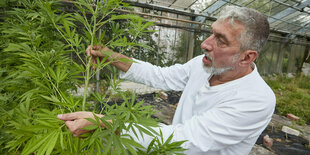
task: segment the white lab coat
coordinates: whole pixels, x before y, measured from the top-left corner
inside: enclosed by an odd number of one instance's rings
[[[173,141],[188,140],[182,146],[188,150],[183,153],[192,155],[196,154],[219,155],[244,155],[248,154],[259,136],[271,120],[274,110],[276,101],[274,93],[261,77],[258,72],[254,64],[254,70],[249,74],[239,79],[215,86],[210,86],[208,81],[211,75],[204,69],[202,59],[204,55],[199,55],[183,65],[177,64],[170,67],[166,67],[162,68],[142,61],[136,60],[139,63],[133,63],[127,72],[121,74],[121,78],[141,83],[165,90],[170,90],[183,91],[175,113],[172,125],[161,125],[161,129],[165,138],[168,138],[172,133],[174,134]],[[135,139],[147,147],[152,138],[146,135],[144,138]]]

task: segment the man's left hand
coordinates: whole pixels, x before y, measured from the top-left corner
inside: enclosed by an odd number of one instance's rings
[[[90,125],[95,125],[84,118],[90,118],[95,120],[95,119],[92,112],[87,112],[83,111],[81,112],[76,112],[72,113],[60,114],[56,117],[59,119],[65,121],[65,123],[68,128],[72,133],[75,137],[76,137],[87,132],[92,132],[89,130],[84,130],[83,128]],[[99,117],[103,117],[103,115],[97,114],[95,114]]]

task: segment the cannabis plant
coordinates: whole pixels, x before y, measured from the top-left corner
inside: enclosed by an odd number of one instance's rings
[[[134,93],[129,99],[119,91],[124,103],[108,105],[109,98],[107,94],[95,93],[93,95],[97,102],[106,105],[101,109],[95,109],[93,104],[89,103],[89,96],[87,92],[90,80],[97,72],[109,65],[112,61],[107,62],[108,55],[95,65],[85,54],[85,49],[89,44],[92,49],[95,45],[109,48],[121,52],[135,48],[150,48],[138,42],[136,39],[153,31],[146,29],[152,24],[137,16],[129,14],[121,14],[115,11],[121,9],[132,9],[120,0],[80,0],[69,3],[61,1],[21,0],[13,7],[7,11],[7,16],[0,29],[5,43],[1,50],[1,67],[0,78],[1,84],[0,88],[1,120],[0,124],[1,130],[0,144],[2,153],[9,152],[9,154],[137,154],[137,151],[143,152],[158,151],[161,146],[170,146],[162,148],[159,153],[176,153],[184,150],[179,146],[184,142],[170,143],[171,137],[165,142],[155,138],[148,149],[133,140],[132,136],[118,133],[122,131],[133,131],[137,137],[139,135],[162,136],[155,132],[152,127],[157,127],[157,123],[150,117],[153,113],[150,106],[142,106],[143,102],[136,103]],[[56,118],[57,114],[86,110],[104,114],[102,118],[94,114],[95,120],[86,119],[94,124],[85,128],[85,130],[91,130],[94,132],[83,135],[83,139],[74,137],[67,128],[64,123]],[[73,96],[72,92],[76,90],[76,86],[83,83],[85,90],[83,96]],[[78,61],[73,61],[72,56],[77,56]],[[100,122],[104,123],[106,128],[100,127]],[[108,34],[108,29],[113,31]],[[119,24],[124,25],[122,29]],[[93,71],[93,67],[98,68]],[[112,120],[113,125],[108,120]]]

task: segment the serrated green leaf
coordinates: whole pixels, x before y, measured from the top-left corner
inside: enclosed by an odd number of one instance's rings
[[[160,134],[161,142],[163,143],[164,142],[163,138],[163,134],[161,130],[160,129]]]
[[[25,136],[23,137],[22,137],[17,140],[9,141],[5,147],[6,148],[11,148],[7,151],[9,152],[13,151],[13,149],[17,150],[27,141],[32,137]]]
[[[51,97],[46,96],[42,95],[39,95],[42,97],[47,100],[51,101],[52,102],[56,102],[56,103],[61,101],[57,98],[57,97],[52,95]]]
[[[157,131],[156,131],[150,126],[144,126],[147,130],[151,131],[153,134],[158,135],[159,135]],[[155,126],[153,127],[159,127],[159,125]]]
[[[109,150],[110,151],[113,140],[112,137],[110,137],[107,139],[107,143],[105,149],[103,150],[104,152],[103,153],[104,155],[108,154]]]
[[[137,155],[136,149],[135,151],[132,147],[130,147],[132,146],[127,143],[122,143],[131,154],[136,155]]]
[[[173,137],[173,132],[164,143],[163,145],[166,145],[170,143]]]
[[[144,148],[143,145],[142,145],[139,143],[133,140],[125,138],[121,138],[121,141],[123,145],[125,143],[135,147],[136,148]]]
[[[52,124],[49,122],[44,121],[36,119],[35,122],[41,124],[39,125],[46,126],[51,128],[55,128],[54,124]]]
[[[96,121],[96,124],[99,126],[101,126],[100,119],[97,115],[93,113],[93,115]]]
[[[50,132],[50,133],[46,135],[42,135],[42,137],[38,139],[33,143],[36,145],[28,145],[28,147],[25,147],[22,152],[22,155],[26,155],[32,153],[36,150],[45,142],[52,136],[53,136],[53,135],[55,131],[54,132]]]
[[[133,106],[136,108],[136,109],[142,106],[143,102],[144,101],[141,101],[137,103]]]
[[[135,129],[132,125],[132,123],[130,123],[130,125],[129,129],[131,129],[131,130],[134,134],[136,137],[137,138],[139,138],[137,133]]]
[[[144,133],[153,137],[155,136],[151,133],[151,132],[147,130],[143,127],[140,126],[136,124],[135,127],[138,128],[139,131],[142,137],[143,137],[143,133]]]
[[[154,138],[153,139],[148,146],[147,151],[147,153],[149,153],[153,147],[154,144],[156,140],[156,137]]]
[[[121,153],[122,151],[122,154],[126,154],[126,152],[122,144],[121,143],[119,136],[113,135],[111,135],[112,139],[113,139],[113,143],[115,147],[116,153]]]
[[[89,125],[83,128],[81,129],[86,130],[94,130],[98,128],[98,125]]]
[[[114,115],[104,115],[104,116],[99,119],[102,120],[109,120],[116,119],[116,116]]]
[[[138,120],[136,116],[132,113],[130,113],[130,114],[132,118],[135,123],[138,123]]]
[[[59,137],[60,145],[63,151],[65,149],[64,142],[63,133],[61,129],[61,128],[58,129],[60,130],[59,133],[60,131]]]
[[[44,149],[42,149],[42,154],[48,155],[51,154],[52,150],[53,150],[58,139],[59,134],[59,130],[55,130],[49,139],[50,140],[47,140],[43,146],[40,147]],[[40,152],[39,154],[41,154]]]
[[[96,120],[95,120],[91,118],[83,118],[94,124],[97,124]]]
[[[63,19],[63,23],[65,30],[65,31],[68,37],[69,35],[70,39],[72,37],[71,34],[70,28],[67,20]]]

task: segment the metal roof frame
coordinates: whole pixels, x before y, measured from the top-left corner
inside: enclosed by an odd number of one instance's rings
[[[310,0],[269,0],[261,1],[262,3],[257,6],[251,5],[258,2],[254,0],[204,0],[209,1],[210,4],[199,10],[195,10],[194,6],[200,4],[203,0],[128,0],[127,2],[134,6],[155,10],[172,13],[176,14],[190,17],[194,21],[203,23],[207,20],[211,21],[215,21],[219,12],[224,6],[228,5],[232,5],[248,7],[261,11],[268,19],[270,23],[271,30],[278,33],[287,35],[303,37],[310,39]],[[181,8],[180,7],[181,2],[185,2],[186,1],[186,5]],[[178,3],[178,6],[174,5]],[[266,7],[269,5],[269,8]]]

